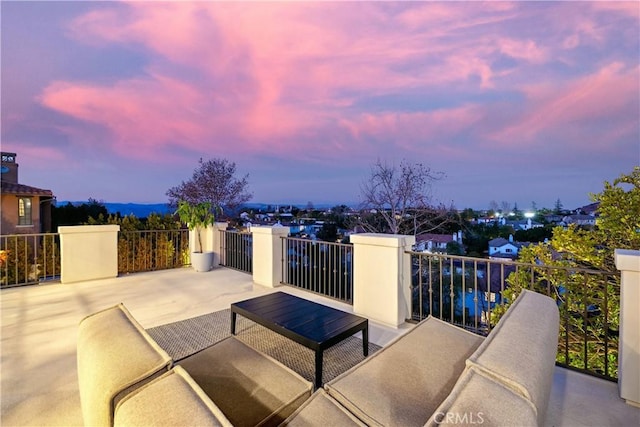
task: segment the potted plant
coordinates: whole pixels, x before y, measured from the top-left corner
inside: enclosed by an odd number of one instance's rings
[[[201,232],[210,225],[214,224],[215,220],[215,216],[212,210],[212,206],[210,202],[203,202],[195,204],[184,201],[180,201],[176,212],[183,223],[186,223],[189,230],[194,231],[196,236],[196,245],[195,249],[191,254],[191,263],[193,268],[198,272],[208,271],[213,267],[214,253],[210,251],[204,252],[203,250]]]

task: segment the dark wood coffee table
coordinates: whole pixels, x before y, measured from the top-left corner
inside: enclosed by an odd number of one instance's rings
[[[236,316],[239,314],[302,345],[315,351],[315,385],[317,389],[322,386],[323,356],[324,350],[342,341],[357,332],[362,331],[363,351],[364,357],[368,356],[368,319],[288,294],[280,292],[270,294],[231,304],[231,334],[235,336]]]

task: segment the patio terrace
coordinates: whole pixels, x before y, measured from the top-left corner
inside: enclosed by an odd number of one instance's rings
[[[70,284],[55,283],[1,290],[1,353],[0,376],[1,424],[7,426],[60,425],[69,426],[82,425],[76,369],[77,325],[84,316],[121,302],[125,304],[142,326],[148,328],[228,308],[232,302],[266,294],[276,289],[255,284],[251,275],[225,268],[219,267],[208,273],[197,273],[188,268],[142,273],[107,279],[82,281]],[[640,424],[640,409],[627,404],[619,397],[617,384],[565,369],[556,367],[546,426],[624,426]],[[370,321],[370,340],[383,347],[400,334],[409,330],[413,326],[404,322],[397,329]],[[284,286],[277,289],[351,312],[354,306],[345,304],[291,287]]]

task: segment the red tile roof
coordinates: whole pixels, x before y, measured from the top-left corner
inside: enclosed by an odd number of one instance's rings
[[[42,189],[22,184],[5,182],[0,183],[1,193],[4,194],[28,195],[39,196],[53,196],[52,190]]]

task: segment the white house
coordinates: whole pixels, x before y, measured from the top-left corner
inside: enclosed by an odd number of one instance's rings
[[[543,224],[531,220],[531,218],[524,220],[518,220],[506,221],[506,225],[510,225],[515,231],[525,230],[529,230],[535,228],[539,228],[543,227]]]
[[[418,252],[445,252],[449,243],[454,242],[462,245],[462,232],[458,231],[457,233],[449,234],[444,234],[424,233],[416,235],[416,243],[413,249]]]
[[[592,215],[577,214],[575,215],[571,215],[563,217],[563,222],[568,225],[571,224],[575,224],[579,226],[594,226],[596,223],[596,217]]]
[[[493,239],[488,243],[489,249],[489,257],[492,259],[503,259],[507,258],[514,259],[516,258],[521,248],[528,245],[527,243],[514,242],[512,234],[510,235],[508,240],[504,238],[499,238]]]
[[[487,224],[487,225],[496,223],[498,222],[500,218],[499,217],[489,216],[491,217],[486,216],[484,217],[480,217],[475,220],[477,224]]]

